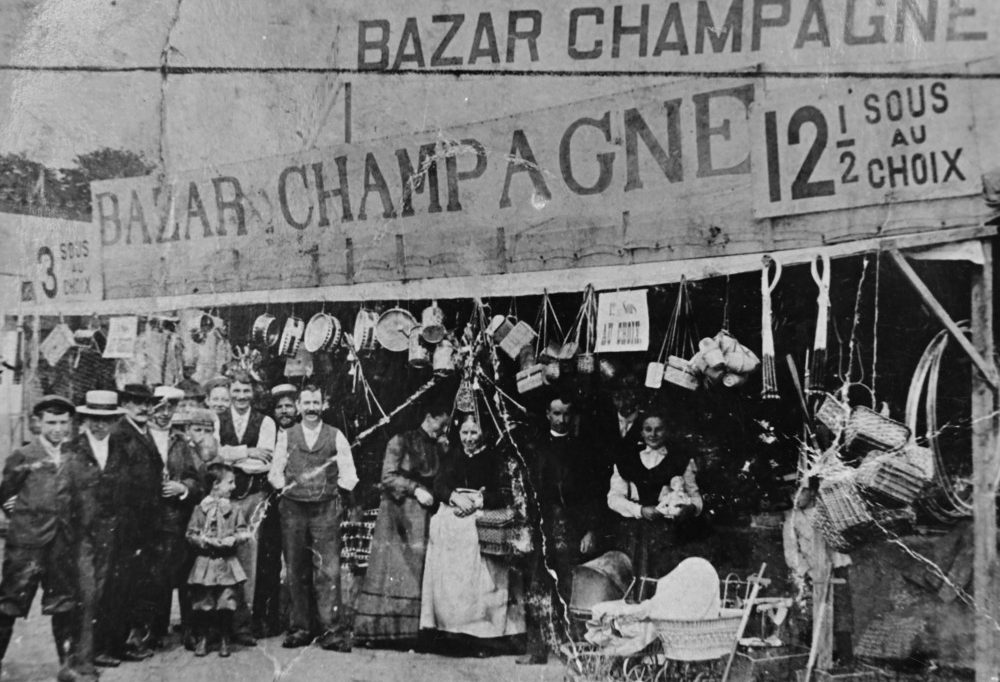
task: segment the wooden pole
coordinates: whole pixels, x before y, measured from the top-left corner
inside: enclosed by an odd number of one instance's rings
[[[993,618],[998,616],[997,584],[998,568],[997,557],[996,482],[1000,454],[997,450],[996,396],[982,374],[973,371],[971,408],[972,428],[974,535],[974,601],[977,612],[975,631],[975,682],[995,682],[1000,666],[998,647],[1000,642],[994,620],[985,618],[977,614],[987,614]],[[976,350],[987,363],[989,371],[996,372],[993,360],[994,349],[993,330],[992,243],[983,240],[984,265],[974,271],[971,289],[971,321],[972,341]]]
[[[966,353],[972,360],[974,365],[994,390],[1000,390],[1000,380],[993,362],[985,357],[969,340],[925,284],[898,250],[892,248],[888,253],[893,261],[916,290],[930,310],[951,334]],[[980,277],[981,282],[989,279]],[[990,343],[990,352],[992,352],[992,343]],[[990,312],[990,322],[993,316]],[[989,286],[990,293],[993,288]]]

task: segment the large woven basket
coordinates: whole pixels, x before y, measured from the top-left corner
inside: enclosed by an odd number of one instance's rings
[[[484,510],[476,520],[476,526],[481,553],[486,555],[510,558],[527,555],[532,550],[530,527],[511,507],[502,509]]]
[[[841,552],[850,552],[858,546],[870,540],[875,529],[874,521],[852,477],[825,481],[820,485],[817,507],[816,521],[819,529],[827,543],[834,549]]]
[[[838,434],[842,432],[846,426],[850,411],[850,407],[830,394],[826,394],[823,401],[817,409],[815,414],[815,418],[829,429],[833,433]]]
[[[666,659],[684,661],[706,661],[729,655],[736,641],[743,613],[741,609],[727,609],[723,608],[718,618],[707,620],[652,620],[653,626],[662,643]]]
[[[889,452],[903,448],[910,441],[911,431],[907,426],[864,406],[856,406],[852,408],[844,430],[844,446],[853,452],[863,453],[873,450],[877,450]]]
[[[901,456],[886,454],[865,461],[859,466],[856,477],[856,481],[865,497],[875,503],[887,507],[899,507],[912,504],[919,496],[928,483],[921,468]]]

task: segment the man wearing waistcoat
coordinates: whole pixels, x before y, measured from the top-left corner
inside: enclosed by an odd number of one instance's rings
[[[262,536],[261,515],[264,511],[269,491],[267,474],[276,438],[275,424],[271,418],[251,408],[253,393],[253,381],[248,373],[241,371],[232,374],[230,388],[231,408],[219,414],[218,437],[221,458],[233,464],[236,478],[231,500],[242,512],[253,530],[250,540],[237,548],[237,557],[247,577],[244,587],[245,602],[239,606],[234,616],[234,643],[253,647],[257,642],[252,634],[253,620],[259,615],[253,611],[256,602],[259,546],[262,541],[266,543],[269,538]]]
[[[350,630],[342,614],[340,570],[340,523],[346,500],[358,482],[353,458],[347,438],[337,429],[322,422],[323,394],[317,386],[308,385],[299,393],[298,408],[302,421],[288,429],[284,439],[279,440],[271,470],[270,481],[275,488],[284,490],[280,504],[283,544],[291,605],[291,625],[283,644],[288,649],[311,643],[315,632],[311,615],[314,610],[318,620],[319,645],[326,650],[349,651],[351,647]]]

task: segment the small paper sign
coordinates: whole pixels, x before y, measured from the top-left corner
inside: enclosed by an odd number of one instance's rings
[[[649,339],[649,322],[646,289],[601,293],[598,297],[596,353],[647,351]]]
[[[69,327],[65,323],[60,323],[54,328],[43,342],[39,345],[39,351],[51,367],[55,366],[70,348],[74,345],[73,334]]]
[[[109,331],[103,357],[107,359],[133,358],[137,338],[138,322],[138,316],[121,316],[110,318],[109,323]]]

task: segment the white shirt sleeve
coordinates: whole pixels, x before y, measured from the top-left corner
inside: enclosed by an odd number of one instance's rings
[[[260,428],[259,435],[256,446],[258,449],[262,449],[273,452],[275,448],[277,432],[276,426],[274,420],[268,416],[264,416]]]
[[[636,502],[628,499],[629,485],[620,475],[616,465],[612,475],[607,500],[608,507],[620,515],[627,518],[640,518],[642,506]]]
[[[287,433],[283,431],[277,435],[271,466],[268,475],[268,480],[274,488],[280,490],[285,487],[286,481],[284,473],[287,462]]]
[[[359,481],[350,445],[345,435],[338,428],[335,441],[337,452],[336,458],[338,469],[338,486],[346,490],[350,491],[354,489]]]

